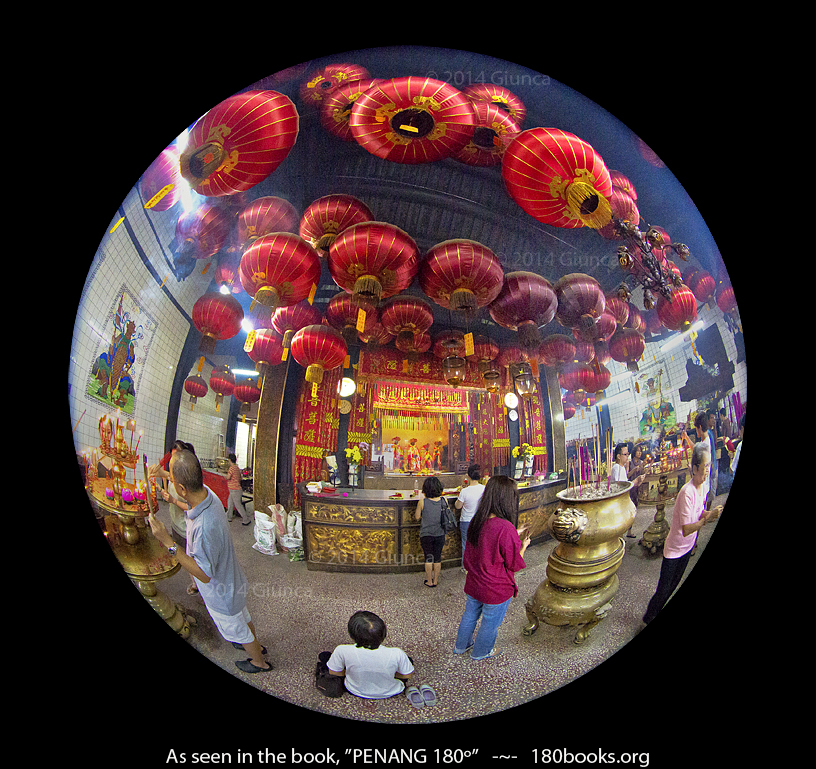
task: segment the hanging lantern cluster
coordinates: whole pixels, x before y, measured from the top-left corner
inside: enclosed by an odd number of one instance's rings
[[[296,210],[293,205],[283,198],[272,196],[263,196],[252,201],[241,211],[237,218],[237,237],[241,251],[245,251],[258,238],[271,233],[281,232],[298,233],[299,218]]]
[[[279,307],[275,311],[271,319],[272,328],[283,336],[282,343],[284,350],[288,350],[295,332],[307,326],[320,324],[323,316],[318,309],[304,300],[296,304]]]
[[[332,194],[317,199],[308,206],[300,220],[299,235],[313,246],[320,256],[327,257],[331,245],[340,233],[352,225],[374,220],[374,215],[364,203],[351,195],[339,194]]]

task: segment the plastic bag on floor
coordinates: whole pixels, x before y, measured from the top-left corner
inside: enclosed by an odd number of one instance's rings
[[[260,511],[255,511],[255,521],[254,534],[256,541],[252,547],[262,553],[269,555],[277,555],[276,542],[276,523],[273,518]]]
[[[281,504],[276,504],[274,505],[269,505],[268,508],[270,514],[276,525],[276,533],[277,541],[280,542],[281,538],[287,534],[287,525],[288,521],[287,514],[284,508]]]

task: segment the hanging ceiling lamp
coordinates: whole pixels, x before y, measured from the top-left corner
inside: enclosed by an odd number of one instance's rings
[[[458,161],[472,166],[485,167],[495,166],[500,164],[507,146],[521,131],[519,124],[497,106],[485,101],[473,101],[476,123],[471,140],[453,157]]]
[[[396,347],[404,352],[419,352],[416,346],[417,339],[430,329],[433,323],[433,313],[430,305],[421,298],[413,296],[396,296],[386,301],[383,305],[380,312],[380,321],[387,332],[396,337]]]
[[[463,93],[475,103],[480,102],[486,102],[498,108],[520,126],[524,123],[527,111],[525,105],[519,97],[501,85],[484,83],[478,83],[464,88]]]
[[[322,100],[319,108],[321,125],[332,135],[344,141],[355,141],[349,123],[352,107],[359,97],[370,88],[382,81],[373,77],[354,81],[339,87],[334,90]]]
[[[432,162],[453,156],[466,145],[472,136],[476,121],[472,102],[457,89],[445,82],[429,78],[406,76],[383,81],[371,87],[358,98],[352,107],[349,125],[354,138],[364,149],[378,157],[395,162],[410,164]]]
[[[199,349],[202,353],[211,354],[214,350],[217,341],[233,338],[240,330],[243,317],[243,309],[237,300],[231,295],[218,292],[211,292],[203,295],[195,302],[192,312],[192,320],[194,325],[203,334]]]
[[[209,382],[210,387],[216,394],[215,403],[217,413],[221,404],[225,396],[231,396],[235,387],[235,377],[228,366],[221,366],[213,369],[210,375]]]
[[[521,364],[513,364],[510,368],[514,386],[519,395],[525,398],[529,398],[535,390],[535,379],[530,364],[526,362]]]
[[[300,220],[299,234],[316,249],[321,256],[328,256],[330,246],[339,234],[352,225],[373,220],[374,216],[369,208],[357,198],[343,194],[332,194],[317,199],[308,206]]]
[[[523,132],[512,142],[505,152],[502,164],[502,175],[509,194],[522,209],[539,221],[556,227],[571,228],[586,226],[600,228],[612,221],[609,200],[612,190],[610,175],[602,159],[589,144],[572,134],[555,128],[534,128]]]
[[[442,359],[442,371],[444,380],[451,386],[455,388],[459,386],[465,379],[466,373],[466,362],[465,358],[459,355],[450,355]]]
[[[429,250],[420,264],[418,276],[421,290],[440,306],[451,310],[472,313],[494,301],[501,291],[504,283],[504,273],[499,259],[490,249],[475,241],[464,239],[451,239],[435,245]]]
[[[313,285],[319,284],[321,269],[320,260],[315,250],[304,240],[297,235],[289,233],[270,233],[259,238],[245,251],[240,263],[239,275],[243,288],[253,299],[249,312],[264,327],[270,327],[272,312],[281,306],[296,304],[308,297]]]
[[[342,336],[336,329],[323,325],[312,325],[299,330],[293,336],[291,346],[292,355],[299,364],[307,369],[305,379],[314,385],[322,382],[324,371],[333,369],[343,364],[347,351],[347,346]]]
[[[306,106],[319,109],[325,99],[334,93],[337,89],[346,85],[369,77],[369,72],[365,67],[351,63],[334,63],[326,66],[314,73],[300,86],[299,93],[300,99]]]
[[[237,237],[241,250],[248,248],[255,240],[264,235],[277,232],[297,233],[299,218],[296,210],[293,205],[283,198],[272,196],[265,196],[256,199],[243,208],[237,218]]]
[[[415,277],[418,268],[419,254],[416,243],[406,232],[389,223],[369,221],[353,225],[344,230],[330,246],[328,261],[330,274],[339,287],[353,296],[358,305],[368,307],[377,305],[381,300],[395,295],[408,288]]]
[[[295,143],[299,128],[299,120],[296,108],[288,97],[275,91],[262,90],[244,92],[230,97],[217,105],[198,120],[189,133],[187,146],[179,159],[180,172],[198,194],[209,196],[231,195],[250,189],[270,175],[287,156]]]
[[[530,351],[537,349],[541,341],[538,327],[547,324],[555,317],[558,301],[553,287],[548,280],[532,272],[518,271],[505,274],[503,287],[497,297],[488,307],[489,313],[495,322],[504,327],[517,332],[523,348]]]

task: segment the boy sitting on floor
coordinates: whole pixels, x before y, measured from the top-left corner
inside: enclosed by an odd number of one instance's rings
[[[414,670],[413,663],[402,649],[382,646],[387,631],[384,621],[374,613],[367,611],[357,611],[348,622],[348,632],[355,643],[338,645],[326,661],[330,673],[344,677],[345,688],[353,694],[363,698],[384,699],[403,692],[405,686],[404,681],[410,678]],[[328,656],[329,652],[322,652],[319,657]]]

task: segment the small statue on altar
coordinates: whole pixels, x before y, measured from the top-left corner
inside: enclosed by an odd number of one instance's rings
[[[400,445],[401,438],[396,437],[391,440],[394,447],[394,453],[393,466],[395,472],[404,472],[404,463],[405,457],[404,452]]]
[[[434,447],[432,455],[433,469],[437,470],[441,470],[441,465],[442,443],[439,439],[434,443]]]
[[[432,456],[430,452],[430,444],[425,444],[421,450],[421,466],[423,470],[428,471],[433,471],[433,460]]]
[[[409,440],[409,447],[406,453],[407,469],[413,472],[418,472],[420,469],[420,460],[419,451],[416,447],[417,441],[416,437]]]

